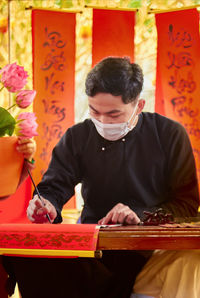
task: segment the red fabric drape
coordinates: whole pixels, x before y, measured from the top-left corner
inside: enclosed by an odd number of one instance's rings
[[[33,49],[33,75],[34,89],[36,89],[37,93],[33,108],[37,117],[37,121],[39,125],[38,130],[39,136],[35,138],[37,143],[36,164],[36,168],[33,172],[33,176],[36,184],[41,180],[42,175],[47,168],[51,157],[51,153],[53,148],[67,129],[74,123],[74,94],[75,60],[75,34],[76,18],[75,13],[58,12],[43,10],[32,10],[32,27]],[[68,206],[74,209],[75,205],[75,199],[73,198]]]
[[[199,103],[200,93],[200,86],[199,82],[200,74],[200,47],[199,24],[199,15],[196,9],[191,9],[189,10],[185,10],[167,13],[164,13],[156,15],[156,22],[158,37],[157,73],[156,96],[156,102],[155,106],[156,112],[163,113],[167,116],[181,123],[186,129],[189,135],[192,145],[197,167],[197,173],[200,182],[200,107]]]
[[[93,22],[92,45],[92,64],[94,65],[105,57],[110,56],[119,56],[123,57],[125,56],[130,57],[131,61],[135,60],[134,59],[134,37],[135,15],[135,11],[121,11],[115,10],[93,9]]]

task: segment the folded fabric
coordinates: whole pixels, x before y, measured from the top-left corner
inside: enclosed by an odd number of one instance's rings
[[[174,251],[160,250],[156,250],[137,277],[134,287],[134,292],[149,295],[158,298],[200,298],[200,250],[184,250]]]

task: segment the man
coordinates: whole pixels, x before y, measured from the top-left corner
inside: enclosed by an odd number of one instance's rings
[[[91,223],[108,224],[112,223],[137,224],[144,218],[143,211],[154,211],[160,208],[177,216],[195,216],[197,212],[199,199],[195,164],[191,146],[186,132],[180,124],[155,113],[142,113],[145,102],[140,96],[143,84],[143,72],[137,64],[131,64],[128,59],[108,57],[97,64],[89,73],[86,80],[86,92],[88,99],[91,118],[68,129],[54,149],[49,167],[38,187],[43,198],[44,206],[35,194],[29,205],[27,212],[28,218],[34,223],[47,223],[47,213],[54,224],[62,221],[61,214],[62,206],[73,196],[75,185],[81,182],[84,205],[81,217],[81,223]],[[69,260],[65,262],[66,286],[66,293],[71,293],[66,297],[129,297],[136,275],[148,259],[143,252],[129,252],[104,252],[102,260],[91,260],[81,259],[77,261]],[[14,269],[23,298],[27,295],[27,290],[23,284],[32,284],[23,273],[19,274],[15,264]],[[48,267],[43,276],[59,272],[59,278],[63,277],[61,265],[55,264],[53,269],[46,263],[42,265]],[[26,265],[21,266],[21,272],[26,270],[41,271],[41,266],[25,261]],[[72,285],[79,284],[82,291],[82,296],[77,288],[73,291]],[[41,288],[49,289],[44,282],[42,283]],[[53,279],[46,278],[50,283],[52,288]],[[60,294],[55,297],[65,297]],[[58,289],[63,286],[60,282]],[[90,290],[86,290],[89,286]]]

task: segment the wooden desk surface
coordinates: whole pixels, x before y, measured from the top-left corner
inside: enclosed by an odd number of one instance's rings
[[[164,249],[172,250],[187,249],[200,249],[200,228],[166,228],[155,226],[122,226],[118,227],[112,227],[100,228],[97,246],[97,250],[141,250]]]

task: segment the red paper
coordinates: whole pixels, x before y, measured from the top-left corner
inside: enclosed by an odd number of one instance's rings
[[[39,125],[37,130],[39,135],[36,139],[37,144],[36,161],[36,167],[32,174],[36,184],[38,184],[47,168],[51,157],[51,153],[53,148],[58,142],[68,127],[74,124],[74,99],[75,55],[75,33],[76,17],[75,13],[71,13],[41,10],[32,10],[32,17],[33,57],[33,73],[34,89],[36,89],[37,93],[34,103],[33,109],[37,117],[37,121]],[[70,206],[73,209],[75,206],[75,201],[74,198]]]
[[[94,65],[105,57],[110,56],[119,56],[123,57],[125,56],[130,57],[131,61],[135,60],[134,59],[134,37],[135,15],[135,11],[125,11],[97,9],[93,9],[93,30],[92,39],[93,37],[92,46],[92,64]]]
[[[200,47],[199,24],[199,15],[196,9],[192,9],[190,10],[186,10],[160,14],[156,15],[156,21],[158,36],[158,49],[157,70],[157,74],[156,97],[156,112],[165,113],[165,115],[181,123],[186,129],[189,135],[193,149],[197,167],[198,180],[200,181],[200,107],[199,103],[200,93],[200,86],[199,82],[200,74]]]
[[[33,250],[33,249],[46,250],[62,250],[91,251],[95,251],[97,243],[98,237],[98,232],[99,228],[94,224],[28,224],[30,225],[22,224],[0,224],[0,254],[2,249],[28,249]]]

